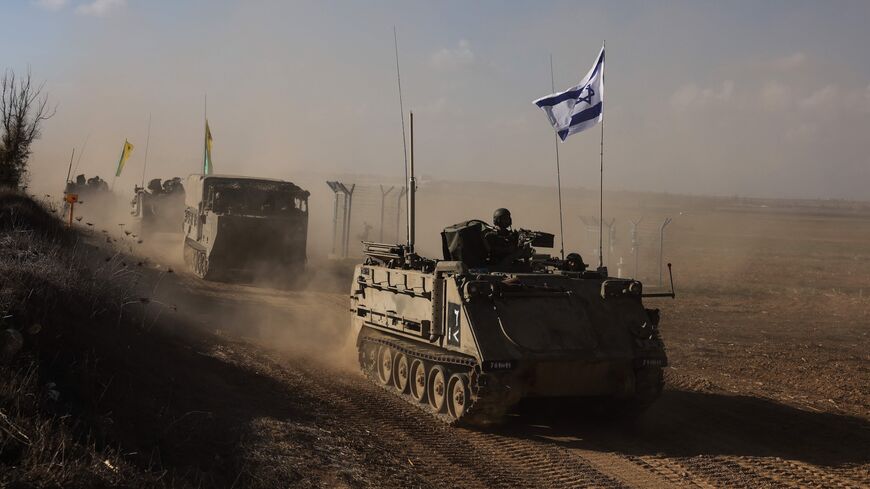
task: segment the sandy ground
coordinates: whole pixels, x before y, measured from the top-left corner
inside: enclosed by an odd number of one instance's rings
[[[311,281],[303,291],[203,282],[184,272],[177,259],[178,244],[165,234],[125,246],[148,258],[142,288],[166,306],[160,314],[175,315],[228,341],[197,348],[197,353],[247,372],[245,376],[223,378],[234,402],[251,406],[243,420],[246,434],[236,450],[252,480],[278,480],[303,486],[345,487],[869,487],[870,479],[870,356],[867,351],[870,328],[870,218],[864,210],[807,208],[784,204],[777,208],[737,206],[705,201],[705,206],[647,206],[648,215],[678,215],[669,231],[666,259],[675,263],[678,299],[649,301],[649,305],[662,308],[662,330],[671,362],[666,374],[667,389],[658,403],[634,427],[607,426],[564,413],[526,413],[512,417],[506,425],[487,431],[445,427],[368,382],[357,371],[354,351],[346,345],[347,305],[343,272],[313,260]],[[640,254],[648,283],[657,283],[654,248]]]

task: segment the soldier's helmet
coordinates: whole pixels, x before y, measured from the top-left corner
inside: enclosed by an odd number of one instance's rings
[[[494,211],[493,218],[493,223],[496,227],[503,228],[507,228],[512,225],[512,221],[511,214],[509,210],[505,208],[499,208]]]
[[[157,178],[150,180],[148,184],[148,190],[152,193],[160,193],[162,189],[161,179]]]
[[[588,265],[584,263],[582,258],[580,254],[576,253],[569,253],[565,259],[564,270],[569,271],[581,272],[585,271]]]

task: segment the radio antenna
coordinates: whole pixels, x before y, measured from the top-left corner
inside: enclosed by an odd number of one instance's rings
[[[84,142],[81,150],[79,153],[78,159],[77,157],[76,159],[75,165],[72,169],[71,174],[74,174],[76,172],[82,157],[87,146],[88,140],[89,142],[90,133],[88,133]]]
[[[402,132],[404,166],[405,172],[405,181],[408,182],[409,175],[408,174],[408,150],[406,136],[403,101],[400,70],[397,35],[397,30],[395,25],[394,28],[394,42],[396,65],[397,82],[400,108]]]
[[[410,173],[408,181],[408,190],[407,194],[408,200],[408,207],[407,211],[408,219],[408,252],[414,254],[415,230],[415,200],[416,182],[414,174],[414,117],[411,111],[409,115],[410,129],[410,161],[409,163]]]
[[[151,114],[149,113],[148,127],[147,131],[145,152],[144,156],[144,160],[142,174],[141,185],[144,189],[144,184],[147,165],[149,144],[150,142],[151,120]]]

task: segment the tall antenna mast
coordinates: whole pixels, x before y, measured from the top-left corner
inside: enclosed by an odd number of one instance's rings
[[[563,216],[561,185],[560,169],[559,146],[559,137],[557,132],[554,137],[555,149],[555,156],[557,172],[557,182],[559,211],[560,235],[560,249],[561,259],[565,260],[564,245],[564,239]],[[552,93],[555,93],[555,87],[553,65],[553,58],[551,53],[550,56],[551,83]]]
[[[82,149],[79,153],[79,155],[76,159],[75,165],[74,165],[70,174],[70,176],[76,172],[80,162],[83,154],[86,148],[90,135],[90,131],[87,135],[83,145]]]
[[[394,27],[394,41],[396,64],[396,69],[398,90],[399,98],[402,130],[403,150],[403,154],[405,174],[405,181],[407,182],[409,177],[408,172],[408,150],[406,138],[405,124],[403,102],[400,71],[397,36],[397,30],[395,25]]]
[[[599,214],[599,268],[603,268],[603,179],[604,147],[604,120],[602,116],[601,123],[600,154],[600,191]],[[604,86],[604,79],[606,59],[602,62],[601,85]],[[606,41],[603,42],[602,50],[606,49]],[[603,95],[602,97],[602,109],[603,107]]]
[[[146,173],[148,155],[148,151],[150,140],[151,118],[151,113],[149,113],[148,127],[147,131],[145,152],[144,157],[143,169],[142,174],[141,185],[144,189],[145,171]]]
[[[410,112],[409,120],[410,122],[410,150],[409,173],[407,198],[408,208],[407,214],[408,220],[408,249],[409,253],[414,253],[415,229],[415,200],[416,182],[414,174],[414,121],[413,112]]]

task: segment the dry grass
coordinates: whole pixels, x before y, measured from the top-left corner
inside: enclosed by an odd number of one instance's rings
[[[126,462],[121,447],[111,439],[101,435],[100,422],[111,422],[110,415],[96,410],[108,388],[104,373],[96,369],[102,347],[99,338],[107,335],[106,328],[116,328],[115,334],[124,334],[124,328],[132,328],[130,318],[120,315],[135,278],[118,255],[102,258],[98,266],[86,262],[97,257],[83,253],[78,234],[69,230],[43,205],[20,193],[0,189],[0,330],[13,329],[20,331],[25,341],[24,350],[0,369],[0,487],[144,487],[186,485],[158,466],[144,467]],[[66,379],[62,388],[52,380]]]

